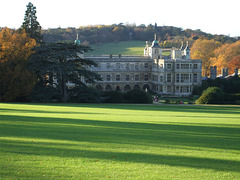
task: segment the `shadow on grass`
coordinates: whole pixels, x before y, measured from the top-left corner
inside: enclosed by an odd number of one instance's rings
[[[106,121],[86,119],[55,118],[43,117],[30,117],[10,115],[0,115],[0,137],[35,138],[59,141],[63,140],[79,142],[85,142],[101,144],[105,145],[108,144],[124,146],[127,145],[136,147],[141,146],[151,147],[182,148],[186,147],[190,150],[201,148],[215,148],[211,150],[240,150],[240,131],[239,124],[229,126],[224,124],[220,128],[218,124],[190,123],[183,123],[171,122],[162,124],[152,123]],[[172,166],[182,166],[187,167],[239,172],[240,166],[240,161],[230,161],[211,158],[203,158],[183,156],[163,155],[140,153],[108,152],[95,151],[72,147],[77,145],[69,143],[35,143],[6,139],[0,139],[0,152],[4,152],[29,155],[57,156],[58,157],[75,157],[73,158],[83,157],[90,158],[94,160],[109,160],[138,163],[160,164],[164,164]],[[88,104],[49,104],[45,106],[74,107],[85,107],[101,109],[102,108],[129,110],[138,110],[179,112],[206,113],[239,114],[239,107],[222,107],[218,108],[209,106],[165,106],[143,105],[108,105],[104,104],[100,105]],[[25,113],[49,113],[49,111],[34,110],[19,110]],[[69,113],[65,110],[59,112],[54,111],[50,111],[50,113]],[[72,110],[71,114],[83,113]]]
[[[236,127],[226,127],[206,126],[202,126],[200,123],[196,124],[180,124],[176,123],[160,124],[149,123],[127,122],[103,121],[98,120],[70,119],[55,118],[33,117],[16,116],[0,115],[0,119],[9,122],[1,125],[1,129],[0,136],[35,138],[66,140],[84,142],[110,143],[127,144],[132,144],[152,146],[157,146],[168,145],[179,146],[200,147],[224,149],[236,150],[240,150],[240,128]]]
[[[34,104],[30,103],[32,104],[23,104],[26,105],[34,106],[35,105],[55,107],[66,108],[76,107],[77,108],[94,108],[98,110],[104,109],[115,110],[127,110],[148,111],[156,111],[175,112],[194,113],[221,114],[229,114],[233,115],[234,114],[238,115],[239,118],[240,116],[240,106],[209,106],[191,105],[187,106],[183,105],[167,105],[169,104],[164,105],[144,104],[137,105],[135,104],[88,104],[86,103],[82,104],[80,103],[76,104],[72,103],[66,104],[59,103],[55,104],[47,103],[49,104]],[[77,110],[72,110],[69,112],[65,110],[61,111],[61,108],[57,111],[53,111],[51,110],[47,111],[37,110],[26,110],[26,111],[22,109],[9,109],[2,107],[4,108],[0,108],[0,112],[9,110],[10,111],[14,110],[15,111],[29,112],[38,113],[60,113],[71,114],[78,114],[76,113],[83,114],[96,114],[94,113],[88,113],[80,112]],[[19,103],[2,103],[2,105],[7,104],[17,104]]]
[[[54,147],[48,148],[50,147],[44,147],[45,143],[40,147],[34,147],[34,144],[29,142],[21,142],[21,144],[16,142],[12,142],[7,143],[7,141],[1,141],[2,147],[5,146],[12,150],[0,150],[6,153],[11,153],[23,155],[27,155],[50,156],[59,157],[82,158],[88,158],[92,159],[92,161],[97,163],[104,160],[138,163],[157,164],[173,166],[178,166],[194,168],[205,169],[211,169],[219,171],[226,171],[239,172],[240,162],[238,161],[221,160],[212,158],[203,158],[193,157],[174,155],[160,155],[141,153],[116,152],[86,150],[66,148],[60,148],[58,143],[50,143]]]

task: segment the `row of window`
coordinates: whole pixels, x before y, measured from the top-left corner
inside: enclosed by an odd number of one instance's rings
[[[178,83],[188,83],[192,82],[192,74],[176,74],[176,78],[175,82]],[[172,81],[172,74],[168,73],[167,75],[166,73],[166,81],[167,83],[171,83]],[[197,74],[193,74],[193,82],[196,83],[198,82],[198,76]],[[110,76],[112,75],[106,75],[106,81],[110,81],[115,80]],[[134,75],[134,81],[140,81],[140,75],[136,74],[138,75]],[[153,81],[158,82],[158,77],[157,75],[153,75],[152,78]],[[116,75],[115,78],[116,81],[121,81],[121,75]],[[144,81],[148,81],[149,79],[149,77],[146,73],[144,76]],[[130,75],[125,75],[125,81],[130,81]],[[160,82],[163,82],[163,77],[161,74],[160,78]]]
[[[147,69],[149,68],[149,63],[140,64],[138,63],[98,63],[98,69],[107,69],[105,68],[110,69],[110,68],[115,69],[122,69],[131,70],[129,69],[134,70],[134,69],[138,70],[141,68],[139,67]]]
[[[176,69],[192,69],[192,64],[186,64],[180,63],[182,64],[177,63],[179,64],[176,64]],[[172,64],[167,64],[166,67],[166,69],[172,69]],[[198,64],[193,64],[193,69],[198,69]]]
[[[163,90],[168,93],[173,93],[174,90],[173,89],[174,87],[172,86],[165,86],[153,84],[152,86],[152,90],[157,91],[163,92]],[[192,86],[175,86],[175,91],[177,93],[188,93],[192,92]]]
[[[176,83],[188,83],[192,82],[192,74],[176,74]],[[172,81],[172,74],[168,73],[166,76],[166,81],[167,83],[171,83]],[[193,74],[193,82],[196,83],[198,82],[198,76],[197,74]],[[157,75],[153,75],[153,77],[152,75],[153,81],[158,82],[158,77]],[[163,76],[160,76],[160,82],[163,82]]]
[[[111,69],[116,69],[121,70],[119,69],[130,70],[139,70],[141,66],[141,68],[149,69],[148,68],[150,67],[149,63],[143,63],[145,64],[140,65],[139,63],[99,63],[98,65],[98,69],[108,69],[113,68]],[[198,64],[187,64],[180,63],[176,64],[176,69],[192,69],[192,65],[193,67],[193,69],[199,69]],[[170,70],[172,69],[172,65],[173,64],[169,63],[167,64],[166,65],[166,69]],[[163,64],[161,64],[160,63],[159,68],[163,68]],[[157,64],[153,64],[154,66],[155,68]]]
[[[140,81],[140,75],[134,75],[134,81]],[[121,81],[121,75],[116,75],[115,78],[116,81]],[[111,79],[111,75],[106,75],[106,81],[110,81],[114,79]],[[130,75],[125,75],[125,81],[130,81]],[[144,75],[144,81],[148,81],[149,80],[149,76],[148,75]]]

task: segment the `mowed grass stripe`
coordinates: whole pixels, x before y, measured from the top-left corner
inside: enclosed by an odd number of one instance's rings
[[[23,179],[29,178],[46,179],[115,179],[170,179],[174,178],[189,179],[240,179],[240,110],[239,106],[186,106],[176,105],[172,106],[109,104],[0,104],[0,174],[2,178]]]

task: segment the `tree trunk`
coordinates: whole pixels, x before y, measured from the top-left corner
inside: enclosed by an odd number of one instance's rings
[[[68,94],[65,80],[64,74],[62,74],[62,83],[61,81],[62,85],[61,83],[62,95],[62,100],[65,104],[66,103],[68,98]]]

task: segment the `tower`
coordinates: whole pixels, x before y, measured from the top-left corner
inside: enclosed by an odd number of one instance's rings
[[[162,50],[158,43],[157,38],[155,33],[155,37],[153,43],[152,41],[152,45],[149,50],[149,56],[153,59],[157,59],[162,58]]]
[[[186,60],[190,60],[190,50],[188,46],[188,40],[186,43],[186,46],[184,50],[184,55]]]
[[[74,42],[74,44],[79,45],[81,45],[81,43],[78,37],[79,35],[77,33],[77,38]]]

